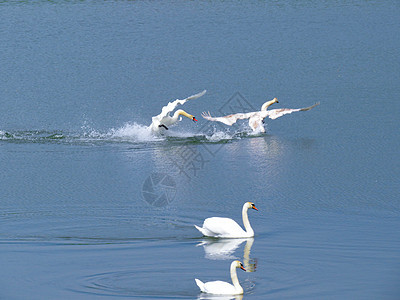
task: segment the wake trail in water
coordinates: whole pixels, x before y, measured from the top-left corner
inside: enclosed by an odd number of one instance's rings
[[[225,142],[243,137],[252,135],[249,130],[239,126],[233,130],[217,128],[215,125],[206,123],[198,132],[185,132],[183,128],[170,130],[167,126],[171,126],[180,121],[179,116],[182,115],[197,121],[194,117],[182,110],[175,111],[173,118],[169,114],[179,105],[183,105],[188,101],[202,97],[206,93],[206,89],[200,93],[193,95],[181,100],[179,99],[170,102],[162,108],[161,114],[153,117],[150,126],[143,125],[135,122],[131,123],[126,123],[122,126],[118,128],[112,128],[105,131],[100,131],[93,128],[84,121],[80,132],[72,132],[48,130],[25,130],[12,132],[0,130],[0,141],[5,141],[17,143],[48,143],[71,144],[89,144],[112,143],[136,143],[143,144],[174,141],[174,143],[195,142],[217,143],[221,142]]]
[[[135,122],[133,123],[126,123],[122,126],[118,128],[112,128],[103,133],[86,126],[82,127],[84,137],[88,139],[97,140],[101,140],[113,142],[147,143],[156,142],[180,141],[183,142],[196,140],[200,142],[207,142],[212,143],[225,142],[231,140],[239,139],[245,136],[250,136],[255,135],[245,126],[239,127],[233,131],[228,129],[222,130],[214,125],[209,126],[205,129],[203,128],[196,132],[190,131],[185,131],[185,129],[179,128],[166,131],[162,134],[154,134],[151,129],[151,126],[140,124]]]
[[[112,128],[105,132],[101,132],[86,126],[82,127],[83,131],[83,139],[101,140],[106,141],[123,142],[121,141],[134,143],[137,142],[155,142],[164,140],[161,136],[157,136],[152,134],[149,126],[142,125],[134,122],[135,123],[125,123],[122,127],[118,128]]]
[[[61,130],[30,130],[10,131],[0,130],[0,142],[21,143],[40,143],[42,144],[49,143],[77,145],[92,145],[108,143],[150,144],[165,143],[173,142],[174,144],[179,143],[191,142],[218,143],[223,142],[223,143],[238,139],[250,135],[246,130],[241,129],[234,131],[224,130],[211,126],[204,130],[199,130],[198,132],[186,131],[182,128],[175,130],[170,130],[162,134],[153,134],[149,126],[134,122],[132,123],[126,123],[120,127],[110,129],[103,131],[96,129],[84,124],[79,132],[69,132]]]

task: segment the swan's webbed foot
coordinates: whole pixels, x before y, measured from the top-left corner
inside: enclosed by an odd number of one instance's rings
[[[162,124],[157,127],[162,127],[166,129],[167,130],[169,129],[163,124]]]

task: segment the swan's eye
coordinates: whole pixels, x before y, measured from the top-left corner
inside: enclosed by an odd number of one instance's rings
[[[258,209],[256,208],[254,204],[252,204],[251,208],[258,211]]]

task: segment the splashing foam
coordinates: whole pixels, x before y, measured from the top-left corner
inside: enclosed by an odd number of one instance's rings
[[[222,140],[229,140],[234,139],[234,134],[232,134],[228,132],[218,131],[216,131],[211,134],[212,135],[207,135],[206,138],[208,141],[213,142],[218,142]]]
[[[112,140],[132,142],[149,142],[162,141],[169,137],[181,138],[181,139],[197,137],[201,137],[205,138],[208,142],[219,142],[225,140],[230,140],[240,138],[234,133],[228,131],[221,131],[214,128],[214,131],[208,134],[201,132],[182,131],[178,131],[170,130],[162,135],[154,135],[151,131],[150,127],[141,124],[135,123],[127,123],[120,128],[112,129],[103,137]]]
[[[131,124],[132,123],[127,123],[120,128],[116,129],[111,129],[108,134],[110,138],[114,139],[118,139],[126,141],[144,142],[155,141],[159,141],[164,139],[160,136],[156,136],[152,134],[151,129],[147,126],[135,123]]]
[[[234,131],[229,130],[229,128],[223,131],[219,129],[218,130],[216,126],[213,126],[208,128],[211,129],[212,127],[212,130],[209,130],[205,137],[209,142],[213,142],[213,143],[222,141],[227,140],[232,140],[238,138],[237,132],[232,132]]]
[[[221,128],[214,125],[197,132],[182,130],[170,130],[166,131],[161,135],[154,134],[149,126],[133,122],[129,122],[118,128],[112,128],[104,132],[96,130],[85,122],[81,128],[83,131],[83,136],[80,138],[86,141],[102,141],[139,143],[148,142],[155,142],[164,141],[169,138],[188,139],[196,137],[207,142],[216,143],[237,139],[241,139],[243,136],[257,134],[252,132],[247,126],[243,125],[238,127],[233,130],[228,128],[225,130],[221,130]]]
[[[100,132],[85,123],[81,128],[83,131],[83,139],[86,140],[102,141],[133,142],[146,142],[159,141],[164,139],[162,137],[154,136],[151,132],[150,127],[136,123],[126,123],[121,127],[116,129],[114,128],[109,129],[107,132]]]

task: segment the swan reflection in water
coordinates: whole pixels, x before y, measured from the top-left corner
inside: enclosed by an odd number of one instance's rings
[[[201,293],[198,297],[197,299],[206,300],[242,300],[243,298],[243,294],[239,295],[216,295]]]
[[[245,268],[247,272],[255,272],[257,261],[256,259],[250,259],[250,251],[252,246],[254,242],[254,238],[226,239],[222,239],[206,238],[200,243],[196,246],[203,246],[205,253],[205,258],[212,260],[229,260],[238,258],[233,255],[235,251],[242,243],[246,241],[244,249],[243,257],[242,261]]]

